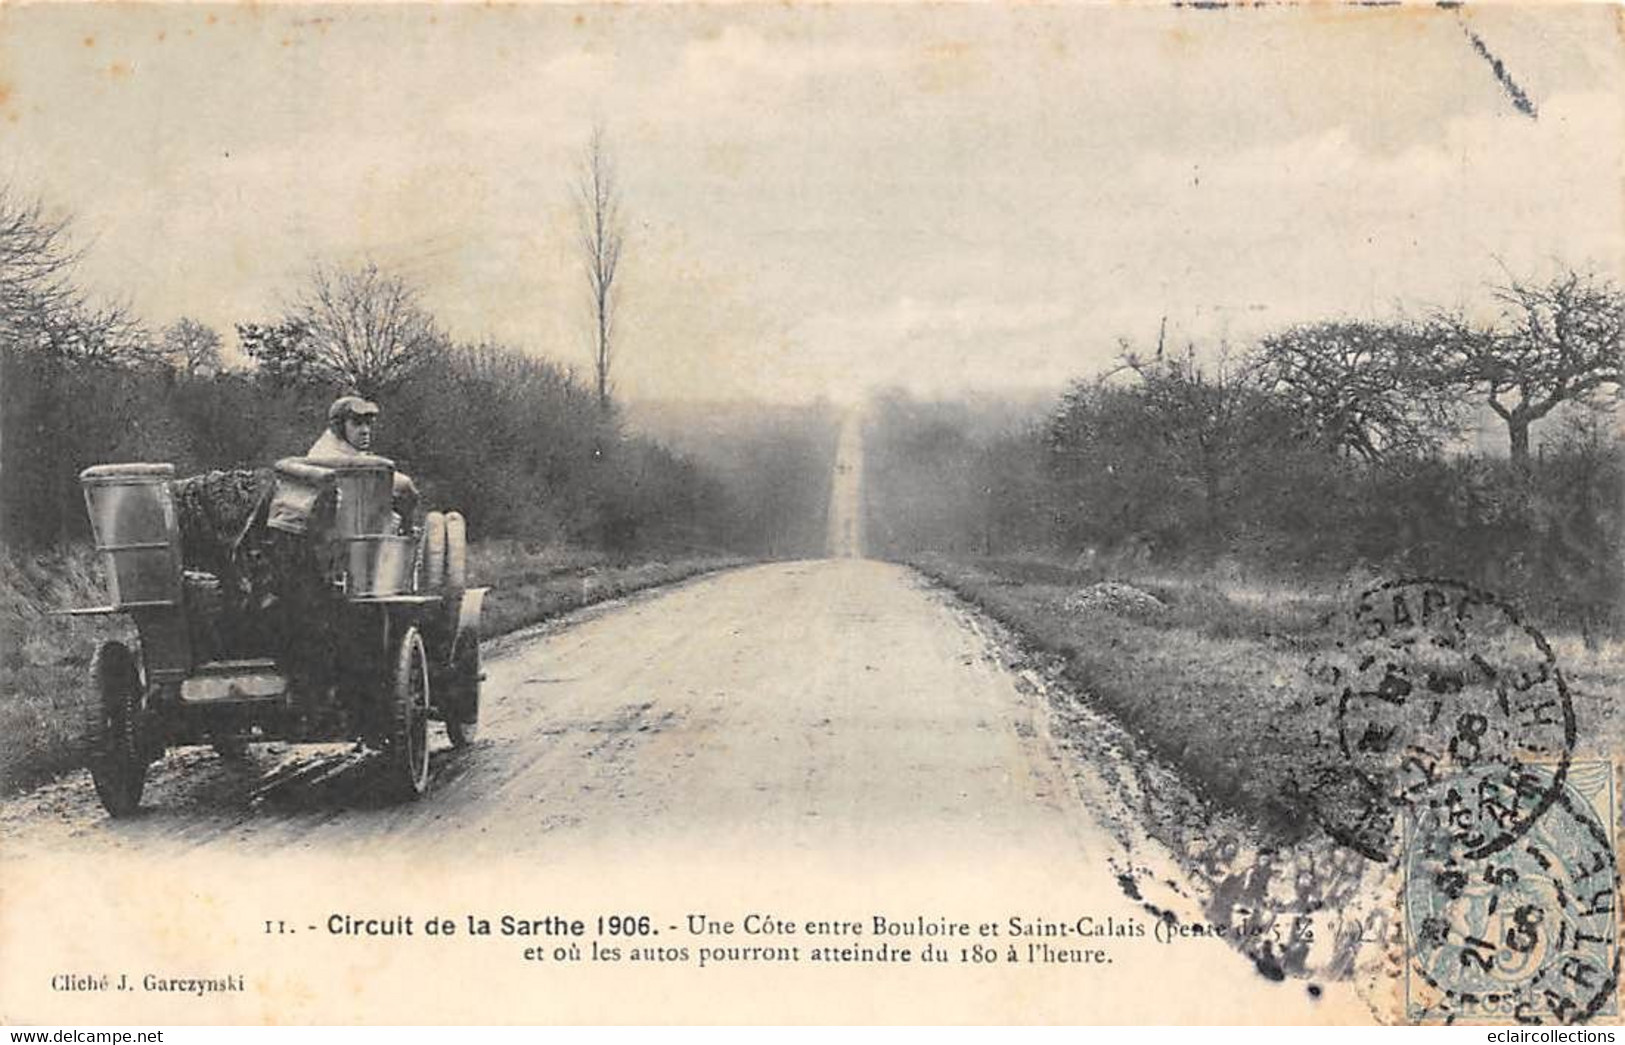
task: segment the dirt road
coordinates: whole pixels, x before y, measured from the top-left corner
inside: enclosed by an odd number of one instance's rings
[[[855,558],[864,555],[863,471],[864,457],[862,441],[863,416],[854,411],[845,418],[838,438],[835,468],[831,483],[827,535],[827,552],[833,558]]]
[[[117,824],[104,819],[86,779],[56,785],[0,807],[0,837],[11,852],[48,844],[191,845],[227,838],[248,847],[302,842],[341,851],[411,843],[504,854],[519,849],[692,837],[696,831],[749,848],[1057,844],[1078,834],[1068,786],[1042,736],[1041,711],[1012,685],[945,604],[903,568],[859,560],[832,560],[741,570],[582,615],[572,626],[510,636],[487,646],[484,714],[477,746],[458,752],[443,743],[434,751],[431,793],[425,801],[397,806],[378,795],[365,760],[318,784],[298,782],[256,798],[259,781],[283,759],[344,762],[344,748],[257,750],[249,763],[231,765],[203,748],[176,752],[153,770],[141,817]]]
[[[879,904],[897,916],[952,910],[1008,925],[1008,918],[1117,928],[1112,938],[1045,940],[1052,945],[1117,947],[1116,965],[1092,971],[1087,992],[1044,993],[1042,977],[1021,979],[1053,1019],[1319,1020],[1331,1017],[1326,996],[1311,1000],[1301,983],[1269,983],[1220,940],[1154,943],[1155,916],[1113,873],[1106,836],[1084,810],[1047,730],[1044,700],[1010,673],[962,608],[903,568],[854,558],[740,569],[580,615],[566,626],[518,634],[487,645],[486,719],[473,749],[436,749],[430,795],[398,806],[371,797],[368,766],[351,767],[322,783],[252,796],[278,758],[344,758],[343,752],[262,752],[235,766],[201,750],[174,753],[155,769],[142,816],[116,823],[101,816],[86,780],[63,782],[0,807],[0,847],[14,872],[38,857],[83,870],[99,854],[247,858],[247,866],[268,870],[290,854],[421,862],[495,872],[591,859],[594,882],[618,867],[624,891],[646,896],[654,866],[687,867],[684,899],[746,896],[793,905]],[[1031,940],[1000,937],[1026,960]],[[928,1020],[949,1008],[909,1013]],[[1043,975],[1076,974],[1064,964]]]

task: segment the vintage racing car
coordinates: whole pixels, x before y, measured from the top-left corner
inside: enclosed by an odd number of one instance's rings
[[[479,624],[485,588],[466,586],[466,525],[458,513],[429,512],[418,527],[401,521],[391,500],[394,466],[385,457],[287,458],[268,470],[221,472],[178,481],[168,464],[112,464],[88,468],[80,475],[96,545],[105,565],[108,603],[70,614],[128,614],[140,641],[104,641],[92,659],[82,725],[84,751],[101,803],[116,818],[138,809],[149,766],[176,745],[210,744],[230,758],[252,743],[353,741],[380,753],[384,786],[408,799],[425,793],[430,779],[429,723],[439,719],[456,747],[471,743],[479,716],[481,671]]]

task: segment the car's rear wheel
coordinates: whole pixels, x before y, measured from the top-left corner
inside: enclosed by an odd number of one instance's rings
[[[98,797],[106,810],[114,818],[132,815],[139,807],[150,757],[140,733],[143,691],[135,656],[122,642],[107,641],[98,648],[91,661],[90,695],[85,705],[86,719],[84,726],[87,760]]]

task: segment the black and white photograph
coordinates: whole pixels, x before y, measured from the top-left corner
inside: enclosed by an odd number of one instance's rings
[[[1625,20],[1615,3],[1204,3],[15,3],[0,5],[0,1024],[51,1027],[715,1024],[1555,1026],[1620,1023],[1619,867],[1625,684]]]

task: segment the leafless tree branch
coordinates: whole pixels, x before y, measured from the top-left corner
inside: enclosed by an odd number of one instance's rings
[[[313,267],[307,284],[284,318],[284,324],[304,331],[302,349],[312,373],[368,396],[375,396],[399,382],[423,356],[443,339],[430,314],[419,303],[416,290],[401,278],[382,271],[370,261],[359,269],[350,270],[321,265]]]

